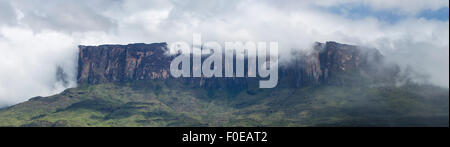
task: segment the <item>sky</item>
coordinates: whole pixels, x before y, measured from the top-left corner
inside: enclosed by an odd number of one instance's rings
[[[342,43],[377,48],[391,61],[428,75],[430,83],[445,87],[449,87],[449,0],[317,0],[313,1],[285,0],[137,0],[0,0],[0,106],[6,106],[25,101],[34,96],[46,96],[58,93],[67,88],[76,86],[78,45],[118,44],[190,41],[193,33],[200,33],[204,41],[279,41],[281,55],[286,54],[293,49],[309,49],[314,42],[336,41]],[[61,73],[67,77],[67,83],[57,77],[57,69],[63,69]]]

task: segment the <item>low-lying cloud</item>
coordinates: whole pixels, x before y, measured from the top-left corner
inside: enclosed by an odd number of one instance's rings
[[[97,1],[83,0],[54,1],[50,0],[18,0],[12,1],[0,0],[0,78],[0,105],[9,105],[24,101],[33,96],[45,96],[57,93],[67,88],[76,86],[77,45],[122,44],[141,42],[147,43],[160,42],[191,41],[193,33],[200,33],[205,41],[279,41],[280,55],[288,57],[290,49],[309,49],[314,42],[334,41],[377,48],[390,60],[406,67],[411,66],[414,70],[428,75],[431,82],[440,86],[449,87],[449,21],[418,16],[423,11],[434,11],[448,8],[448,0],[415,1],[341,0],[304,1],[290,0],[283,1],[269,0],[264,1],[248,0],[239,1],[235,0],[186,0],[156,1],[138,0],[133,1],[117,0],[101,0]],[[368,8],[375,12],[387,12],[401,17],[391,23],[375,15],[366,14],[357,18],[349,17],[348,13],[359,13],[348,9],[351,6]],[[65,83],[56,77],[58,66],[63,70],[69,83]]]

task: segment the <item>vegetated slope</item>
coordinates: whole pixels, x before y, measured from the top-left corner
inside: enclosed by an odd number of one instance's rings
[[[428,85],[416,85],[412,84],[398,87],[374,87],[348,86],[320,86],[316,87],[236,90],[237,89],[208,89],[195,87],[178,80],[158,80],[154,81],[140,81],[121,83],[106,83],[95,85],[82,85],[77,88],[68,89],[60,94],[48,97],[38,97],[14,106],[0,110],[0,126],[448,126],[449,94],[448,90]]]

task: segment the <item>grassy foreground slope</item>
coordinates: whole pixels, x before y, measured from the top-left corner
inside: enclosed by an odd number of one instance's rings
[[[265,89],[209,89],[197,88],[175,81],[168,80],[164,81],[121,83],[108,83],[96,85],[81,85],[77,88],[68,89],[61,93],[50,97],[39,97],[33,98],[26,102],[9,107],[0,110],[0,126],[449,126],[449,93],[448,89],[422,85],[413,85],[397,87],[387,87],[333,86],[307,87],[299,89],[287,88]]]

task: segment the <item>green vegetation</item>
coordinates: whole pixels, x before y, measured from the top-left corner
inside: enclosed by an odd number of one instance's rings
[[[80,85],[76,88],[68,89],[60,94],[48,97],[38,97],[22,103],[0,110],[0,126],[448,126],[449,108],[449,90],[426,85],[411,85],[396,87],[331,86],[307,87],[299,89],[287,88],[265,89],[209,89],[199,88],[174,80],[159,81],[140,81],[125,83],[108,83],[96,85]]]

